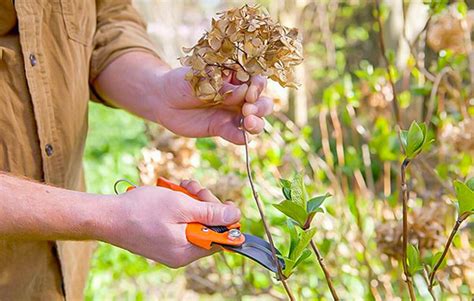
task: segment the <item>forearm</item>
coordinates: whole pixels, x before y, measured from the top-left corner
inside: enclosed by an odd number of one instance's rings
[[[113,203],[108,197],[67,190],[41,184],[0,173],[0,238],[15,239],[44,240],[102,240],[107,228],[112,226],[111,218],[113,210]]]
[[[163,74],[170,70],[169,66],[156,57],[149,53],[136,51],[124,54],[113,61],[100,73],[93,83],[93,85],[98,94],[108,102],[114,105],[146,119],[156,122],[158,121],[156,116],[157,104],[156,102],[160,100],[160,95],[156,95],[155,100],[149,97],[151,90],[156,91],[157,85],[161,83]]]

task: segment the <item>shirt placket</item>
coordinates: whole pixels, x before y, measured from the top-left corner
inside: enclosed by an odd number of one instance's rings
[[[64,181],[63,172],[61,168],[62,161],[61,150],[61,146],[59,142],[56,127],[50,85],[48,78],[48,71],[44,59],[44,47],[42,38],[41,21],[43,12],[37,3],[33,1],[17,0],[15,4],[17,12],[21,44],[27,82],[33,105],[34,113],[38,131],[39,142],[41,147],[42,163],[45,182],[56,185],[64,185]]]

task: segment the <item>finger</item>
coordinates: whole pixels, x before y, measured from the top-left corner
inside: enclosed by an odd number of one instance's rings
[[[228,105],[241,105],[245,100],[245,96],[247,92],[248,86],[247,84],[243,84],[238,86],[230,84],[231,83],[224,83],[224,84],[220,91],[221,94],[224,95],[224,99],[223,104]],[[231,94],[226,94],[226,93],[230,93]],[[232,91],[231,93],[228,91]]]
[[[197,196],[201,201],[210,202],[221,203],[219,199],[209,190],[203,187],[198,181],[194,180],[185,180],[181,182],[181,186],[186,189],[186,190],[192,194]]]
[[[264,128],[265,123],[263,119],[255,116],[251,115],[244,118],[244,126],[247,131],[252,134],[258,134],[262,132]]]
[[[247,116],[254,115],[260,117],[264,117],[270,115],[273,111],[273,100],[270,98],[265,96],[261,96],[255,103],[246,103],[243,105],[242,112],[245,117]]]
[[[199,259],[212,255],[217,252],[221,251],[222,249],[221,247],[213,245],[210,250],[207,250],[189,243],[184,249],[185,250],[181,251],[177,257],[181,258],[185,258],[184,259],[180,259],[177,264],[173,264],[173,266],[171,267],[177,268],[185,266]]]
[[[203,187],[195,180],[188,180],[180,186],[182,186],[184,188],[189,192],[192,194],[197,195],[197,194]]]
[[[210,202],[218,203],[220,204],[221,202],[209,189],[203,188],[198,192],[196,194],[200,200]]]
[[[219,110],[213,117],[210,122],[209,129],[209,136],[218,136],[230,142],[235,144],[240,145],[244,144],[244,139],[242,129],[240,129],[240,123],[241,117],[240,112],[236,112],[223,110]]]
[[[243,132],[237,125],[229,124],[225,124],[219,131],[218,136],[234,144],[239,145],[243,145],[245,142],[243,134]]]
[[[266,86],[267,81],[265,77],[261,76],[253,76],[251,79],[251,83],[247,91],[245,98],[246,101],[250,103],[255,103],[265,88]]]
[[[184,206],[182,209],[184,213],[185,222],[196,222],[207,225],[211,226],[224,225],[229,225],[238,222],[240,219],[241,214],[239,209],[233,205],[223,204],[211,202],[202,202],[190,201],[188,202],[180,202]]]
[[[189,184],[190,180],[189,179],[185,179],[186,180],[182,180],[180,183],[180,187],[181,185],[183,188],[187,188],[185,187]]]

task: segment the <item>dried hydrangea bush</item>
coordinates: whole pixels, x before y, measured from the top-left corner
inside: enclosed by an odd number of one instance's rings
[[[233,76],[241,82],[248,82],[252,76],[259,75],[265,76],[277,82],[284,87],[298,87],[294,77],[294,67],[302,62],[302,44],[297,29],[285,27],[273,21],[268,14],[258,8],[245,5],[239,9],[235,8],[218,14],[218,19],[213,19],[210,31],[205,33],[194,47],[182,49],[187,55],[179,59],[182,65],[192,67],[185,79],[190,82],[197,97],[205,102],[214,103],[220,103],[224,96],[220,92],[226,77]]]

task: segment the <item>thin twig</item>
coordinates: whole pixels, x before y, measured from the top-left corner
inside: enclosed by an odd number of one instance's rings
[[[401,185],[402,195],[403,217],[403,225],[402,246],[403,244],[402,251],[402,263],[405,277],[405,281],[407,284],[410,297],[410,300],[416,300],[416,296],[414,290],[413,284],[410,273],[408,271],[407,257],[408,237],[408,208],[407,204],[409,195],[409,193],[406,181],[406,169],[410,162],[410,161],[407,157],[403,162],[401,166]]]
[[[428,273],[425,266],[424,266],[422,275],[425,282],[428,287],[428,290],[433,299],[433,301],[437,301],[437,299],[432,287],[430,285],[429,287]]]
[[[392,103],[394,116],[397,123],[400,127],[402,127],[397,93],[395,87],[394,80],[391,73],[390,68],[390,63],[387,57],[386,52],[385,43],[383,37],[383,27],[381,17],[381,12],[379,2],[378,0],[374,0],[376,8],[377,14],[377,21],[379,28],[379,44],[381,49],[382,57],[385,63],[385,66],[388,77],[389,82],[392,89],[393,98]]]
[[[471,214],[474,214],[471,212],[465,212],[460,216],[458,217],[449,237],[447,241],[443,252],[441,256],[433,268],[432,272],[430,273],[429,282],[429,287],[432,288],[434,284],[434,281],[435,275],[437,271],[441,265],[446,256],[448,252],[453,239],[455,236],[459,228],[463,221],[467,219]]]
[[[325,276],[328,286],[333,297],[336,301],[340,300],[335,289],[331,279],[331,276],[328,271],[325,265],[323,257],[321,255],[319,250],[313,240],[311,240],[310,244],[317,258],[319,264]]]
[[[271,248],[272,256],[274,260],[277,267],[279,279],[281,281],[286,292],[291,301],[295,300],[295,299],[288,285],[282,272],[281,266],[276,254],[276,250],[271,232],[270,231],[269,226],[264,213],[263,206],[256,191],[252,176],[250,162],[247,134],[244,128],[242,128],[243,138],[244,136],[246,167],[247,175],[254,199],[256,203],[269,243]]]
[[[433,82],[435,78],[433,74],[428,70],[424,67],[424,63],[419,57],[419,56],[414,49],[414,46],[418,41],[421,35],[426,32],[431,21],[431,14],[428,18],[423,28],[415,37],[412,44],[407,36],[406,29],[406,9],[405,0],[402,0],[402,7],[403,5],[402,11],[403,23],[402,36],[407,44],[409,48],[411,54],[415,60],[415,64],[418,69],[428,80]],[[424,56],[424,52],[420,53]]]
[[[448,66],[444,67],[441,71],[436,77],[434,81],[433,87],[431,91],[427,112],[424,123],[428,126],[430,125],[431,118],[433,114],[434,110],[435,102],[439,86],[443,78],[448,72],[452,71],[452,69]]]

